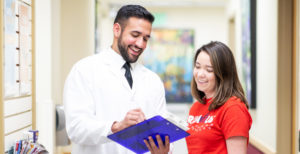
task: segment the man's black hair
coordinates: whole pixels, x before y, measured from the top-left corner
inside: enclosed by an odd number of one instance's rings
[[[114,23],[119,23],[123,28],[126,24],[126,21],[131,17],[135,17],[144,19],[150,22],[151,23],[153,23],[154,19],[154,16],[146,9],[142,6],[138,5],[126,5],[122,7],[121,7],[118,12],[114,21]]]

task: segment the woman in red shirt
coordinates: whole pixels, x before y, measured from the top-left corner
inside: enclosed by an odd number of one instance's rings
[[[237,73],[235,61],[231,50],[224,44],[220,42],[210,42],[197,50],[194,60],[193,80],[191,85],[192,95],[197,100],[192,106],[189,113],[188,122],[189,132],[191,135],[186,138],[189,154],[202,154],[206,153],[213,154],[246,154],[249,137],[249,131],[252,123],[252,119],[248,111],[248,104]]]
[[[210,42],[197,50],[194,59],[193,79],[191,85],[192,96],[197,100],[192,106],[189,112],[188,121],[187,119],[190,136],[186,137],[187,146],[189,154],[246,154],[249,137],[249,132],[252,123],[252,119],[248,111],[248,104],[237,73],[235,61],[231,50],[224,44],[220,42]],[[151,138],[149,144],[146,140],[145,142],[152,154],[166,154],[169,150],[169,140],[166,139],[167,143],[164,145],[159,137],[157,137],[159,144],[157,148]]]

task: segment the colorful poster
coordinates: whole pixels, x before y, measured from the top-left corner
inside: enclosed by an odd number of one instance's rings
[[[160,76],[164,84],[166,92],[166,99],[168,103],[192,103],[193,99],[191,95],[190,86],[192,78],[193,65],[194,47],[194,31],[189,29],[153,29],[151,36],[151,38],[148,43],[148,47],[142,55],[142,62],[146,67],[155,72]]]
[[[255,108],[256,106],[256,89],[255,91],[256,85],[256,56],[255,58],[256,43],[255,36],[256,38],[255,31],[255,11],[254,13],[255,9],[254,10],[255,4],[255,0],[249,1],[251,0],[242,0],[242,53],[242,76],[241,81],[247,97],[248,102],[251,108]]]

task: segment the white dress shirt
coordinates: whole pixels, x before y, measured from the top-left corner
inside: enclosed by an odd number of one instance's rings
[[[82,59],[74,65],[66,80],[64,90],[64,101],[66,120],[66,128],[68,135],[72,142],[72,154],[129,154],[134,153],[129,150],[107,138],[107,135],[111,134],[111,127],[114,121],[121,121],[129,110],[137,108],[141,108],[147,119],[155,115],[166,113],[166,108],[165,93],[163,85],[158,75],[138,63],[131,64],[131,72],[133,79],[133,85],[131,89],[124,75],[125,71],[122,67],[125,62],[122,57],[110,48],[105,51],[103,51],[98,54]]]

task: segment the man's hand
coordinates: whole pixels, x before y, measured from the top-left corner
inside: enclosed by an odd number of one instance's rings
[[[141,122],[145,120],[145,116],[141,109],[139,108],[137,109],[135,109],[128,111],[125,117],[122,121],[113,123],[112,128],[111,126],[111,131],[114,133],[124,129],[128,127],[136,124]]]
[[[149,138],[149,142],[146,140],[144,140],[144,142],[151,153],[152,154],[167,154],[169,151],[170,147],[169,136],[165,136],[165,144],[163,143],[161,137],[160,139],[160,135],[156,135],[156,139],[158,143],[158,148],[156,145],[154,141],[151,136],[147,137]]]

